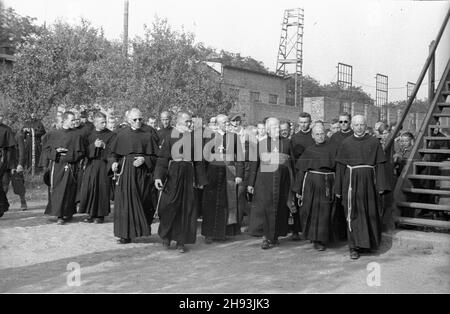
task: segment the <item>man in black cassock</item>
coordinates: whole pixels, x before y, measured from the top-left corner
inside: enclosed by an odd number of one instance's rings
[[[13,132],[10,127],[3,123],[3,114],[0,113],[0,178],[3,178],[4,174],[11,171],[13,169],[15,169],[15,149],[16,143]],[[7,199],[5,191],[4,192],[3,187],[0,191],[0,217],[2,217],[4,213],[9,210],[9,203]]]
[[[160,119],[162,127],[157,131],[158,141],[158,145],[161,149],[162,144],[163,145],[164,141],[168,140],[171,136],[173,128],[171,125],[171,116],[169,112],[167,111],[163,111],[160,116]]]
[[[208,183],[203,192],[203,199],[202,212],[203,216],[202,225],[202,235],[205,236],[205,242],[209,244],[216,240],[218,241],[225,240],[227,236],[234,236],[240,233],[241,222],[239,220],[239,206],[238,185],[242,183],[242,179],[244,176],[244,166],[245,158],[239,138],[235,133],[225,131],[228,121],[228,117],[224,115],[217,115],[217,122],[218,130],[210,134],[205,134],[207,142],[204,149],[206,164],[207,179]]]
[[[334,210],[332,217],[333,233],[333,238],[341,240],[347,240],[347,224],[344,212],[344,209],[340,201],[335,203]],[[347,138],[353,135],[353,131],[350,126],[351,124],[351,116],[348,112],[344,112],[339,115],[339,119],[338,121],[340,130],[331,136],[330,141],[336,148],[336,152],[340,147],[343,141]]]
[[[334,200],[335,159],[336,151],[335,146],[329,143],[326,139],[325,127],[321,124],[316,124],[312,129],[312,136],[315,141],[315,145],[309,147],[305,150],[296,164],[297,172],[295,183],[293,189],[297,196],[301,205],[299,206],[300,216],[304,238],[310,240],[314,243],[314,248],[320,251],[325,250],[325,244],[329,243],[331,239],[331,217]]]
[[[380,195],[390,190],[389,181],[385,169],[386,158],[380,143],[375,137],[365,133],[367,127],[365,116],[358,115],[352,118],[352,127],[354,135],[344,140],[338,151],[336,159],[336,196],[342,200],[347,221],[348,241],[351,259],[358,259],[360,252],[366,249],[377,249],[381,243],[382,220],[383,213],[380,204]]]
[[[165,139],[159,154],[155,172],[155,187],[159,190],[161,194],[158,214],[160,218],[159,235],[163,240],[164,247],[169,248],[171,241],[176,241],[178,250],[183,253],[186,251],[185,244],[192,244],[196,242],[197,220],[197,213],[194,201],[194,187],[202,188],[206,183],[206,174],[203,166],[202,157],[202,136],[196,139],[193,132],[190,131],[190,125],[192,122],[190,115],[186,113],[179,113],[177,117],[177,125],[173,130],[171,136]],[[195,158],[195,139],[199,149],[197,161]]]
[[[31,115],[31,119],[25,123],[22,129],[24,137],[25,158],[23,166],[26,170],[32,167],[33,161],[33,148],[34,150],[34,164],[36,168],[38,168],[42,149],[42,138],[46,133],[44,126],[41,121],[37,119],[35,114],[33,112]]]
[[[111,179],[108,175],[108,156],[111,143],[116,134],[106,128],[106,115],[98,111],[94,117],[94,123],[95,129],[87,138],[87,150],[86,154],[87,162],[83,177],[83,182],[81,187],[79,213],[88,213],[89,217],[85,219],[85,222],[103,223],[104,219],[110,212],[110,203]]]
[[[288,231],[288,222],[289,212],[295,210],[291,188],[294,179],[293,175],[290,143],[288,139],[279,137],[279,120],[275,118],[268,118],[266,122],[266,127],[268,135],[264,140],[258,142],[257,155],[257,160],[251,162],[249,180],[248,192],[254,194],[253,201],[254,203],[250,215],[250,222],[249,231],[251,235],[259,236],[262,228],[264,237],[262,245],[262,249],[268,249],[278,244],[278,237],[287,235]],[[250,160],[254,160],[251,155]]]
[[[145,236],[151,235],[151,223],[152,213],[146,213],[146,201],[150,192],[150,186],[151,182],[148,175],[154,168],[154,158],[157,152],[157,145],[150,133],[141,130],[143,119],[140,109],[132,108],[128,114],[128,121],[130,126],[120,131],[112,142],[110,151],[111,153],[112,164],[111,168],[116,177],[116,185],[114,201],[114,235],[119,238],[118,243],[123,244],[130,243],[132,239]]]
[[[290,143],[291,143],[291,152],[294,166],[300,157],[305,150],[307,148],[315,144],[311,134],[311,114],[304,112],[299,115],[298,121],[299,125],[299,131],[293,135],[292,135]],[[293,225],[291,226],[292,236],[292,240],[296,241],[300,240],[299,232],[302,232],[299,212],[298,210],[292,213],[293,221]],[[294,173],[296,170],[294,167]]]
[[[13,192],[20,197],[21,203],[21,208],[23,211],[27,210],[27,204],[25,196],[26,191],[25,187],[24,170],[25,156],[24,139],[24,135],[22,131],[17,131],[14,137],[16,142],[16,146],[14,150],[14,159],[17,163],[15,167],[10,171],[5,172],[3,178],[3,189],[7,195],[9,187],[10,182],[13,188]]]
[[[50,136],[46,139],[45,146],[43,147],[46,158],[50,161],[49,168],[50,181],[49,202],[46,209],[45,214],[58,217],[57,223],[61,225],[72,218],[76,211],[76,205],[75,201],[77,190],[77,163],[85,156],[85,147],[81,135],[72,129],[75,118],[74,112],[67,111],[63,114],[62,118],[63,122],[62,129],[52,132]]]

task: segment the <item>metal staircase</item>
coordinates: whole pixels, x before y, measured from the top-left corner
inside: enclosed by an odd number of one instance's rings
[[[437,37],[430,47],[430,52],[407,106],[393,135],[387,146],[387,151],[391,151],[396,135],[398,134],[426,73],[429,73],[429,84],[431,88],[429,95],[430,106],[426,116],[423,121],[410,156],[395,186],[394,194],[396,209],[394,217],[397,226],[410,226],[427,227],[450,230],[450,95],[450,56],[438,86],[434,91],[434,55],[444,30],[449,22],[450,14],[449,10]]]

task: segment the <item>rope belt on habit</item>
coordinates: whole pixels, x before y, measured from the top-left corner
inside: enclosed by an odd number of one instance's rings
[[[302,198],[300,203],[299,206],[302,206],[303,202],[305,185],[306,180],[308,173],[324,175],[325,176],[326,192],[326,196],[329,197],[330,193],[328,181],[328,176],[331,175],[335,176],[335,172],[325,172],[309,170],[309,171],[306,172],[303,180],[302,189]]]
[[[369,168],[375,170],[375,166],[365,165],[352,166],[346,165],[348,166],[346,167],[350,169],[349,178],[348,200],[348,209],[347,220],[349,231],[352,232],[351,223],[352,203],[352,189],[353,191],[352,184],[352,177],[353,171],[354,169]]]

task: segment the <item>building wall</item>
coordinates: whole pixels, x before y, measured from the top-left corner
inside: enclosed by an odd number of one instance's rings
[[[232,94],[237,90],[239,90],[236,100],[237,111],[241,107],[243,112],[249,105],[254,103],[251,99],[251,92],[259,92],[259,102],[256,103],[266,104],[270,104],[269,95],[277,95],[277,104],[272,105],[286,105],[286,99],[287,81],[281,77],[277,77],[274,75],[269,75],[238,69],[227,67],[223,67],[222,78],[222,88],[228,93]]]

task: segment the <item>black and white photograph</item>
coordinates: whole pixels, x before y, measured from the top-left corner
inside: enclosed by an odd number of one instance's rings
[[[282,309],[281,297],[303,294],[450,294],[450,1],[307,0],[0,0],[0,271],[0,294],[147,294],[168,297],[168,311],[235,311],[268,312]]]

